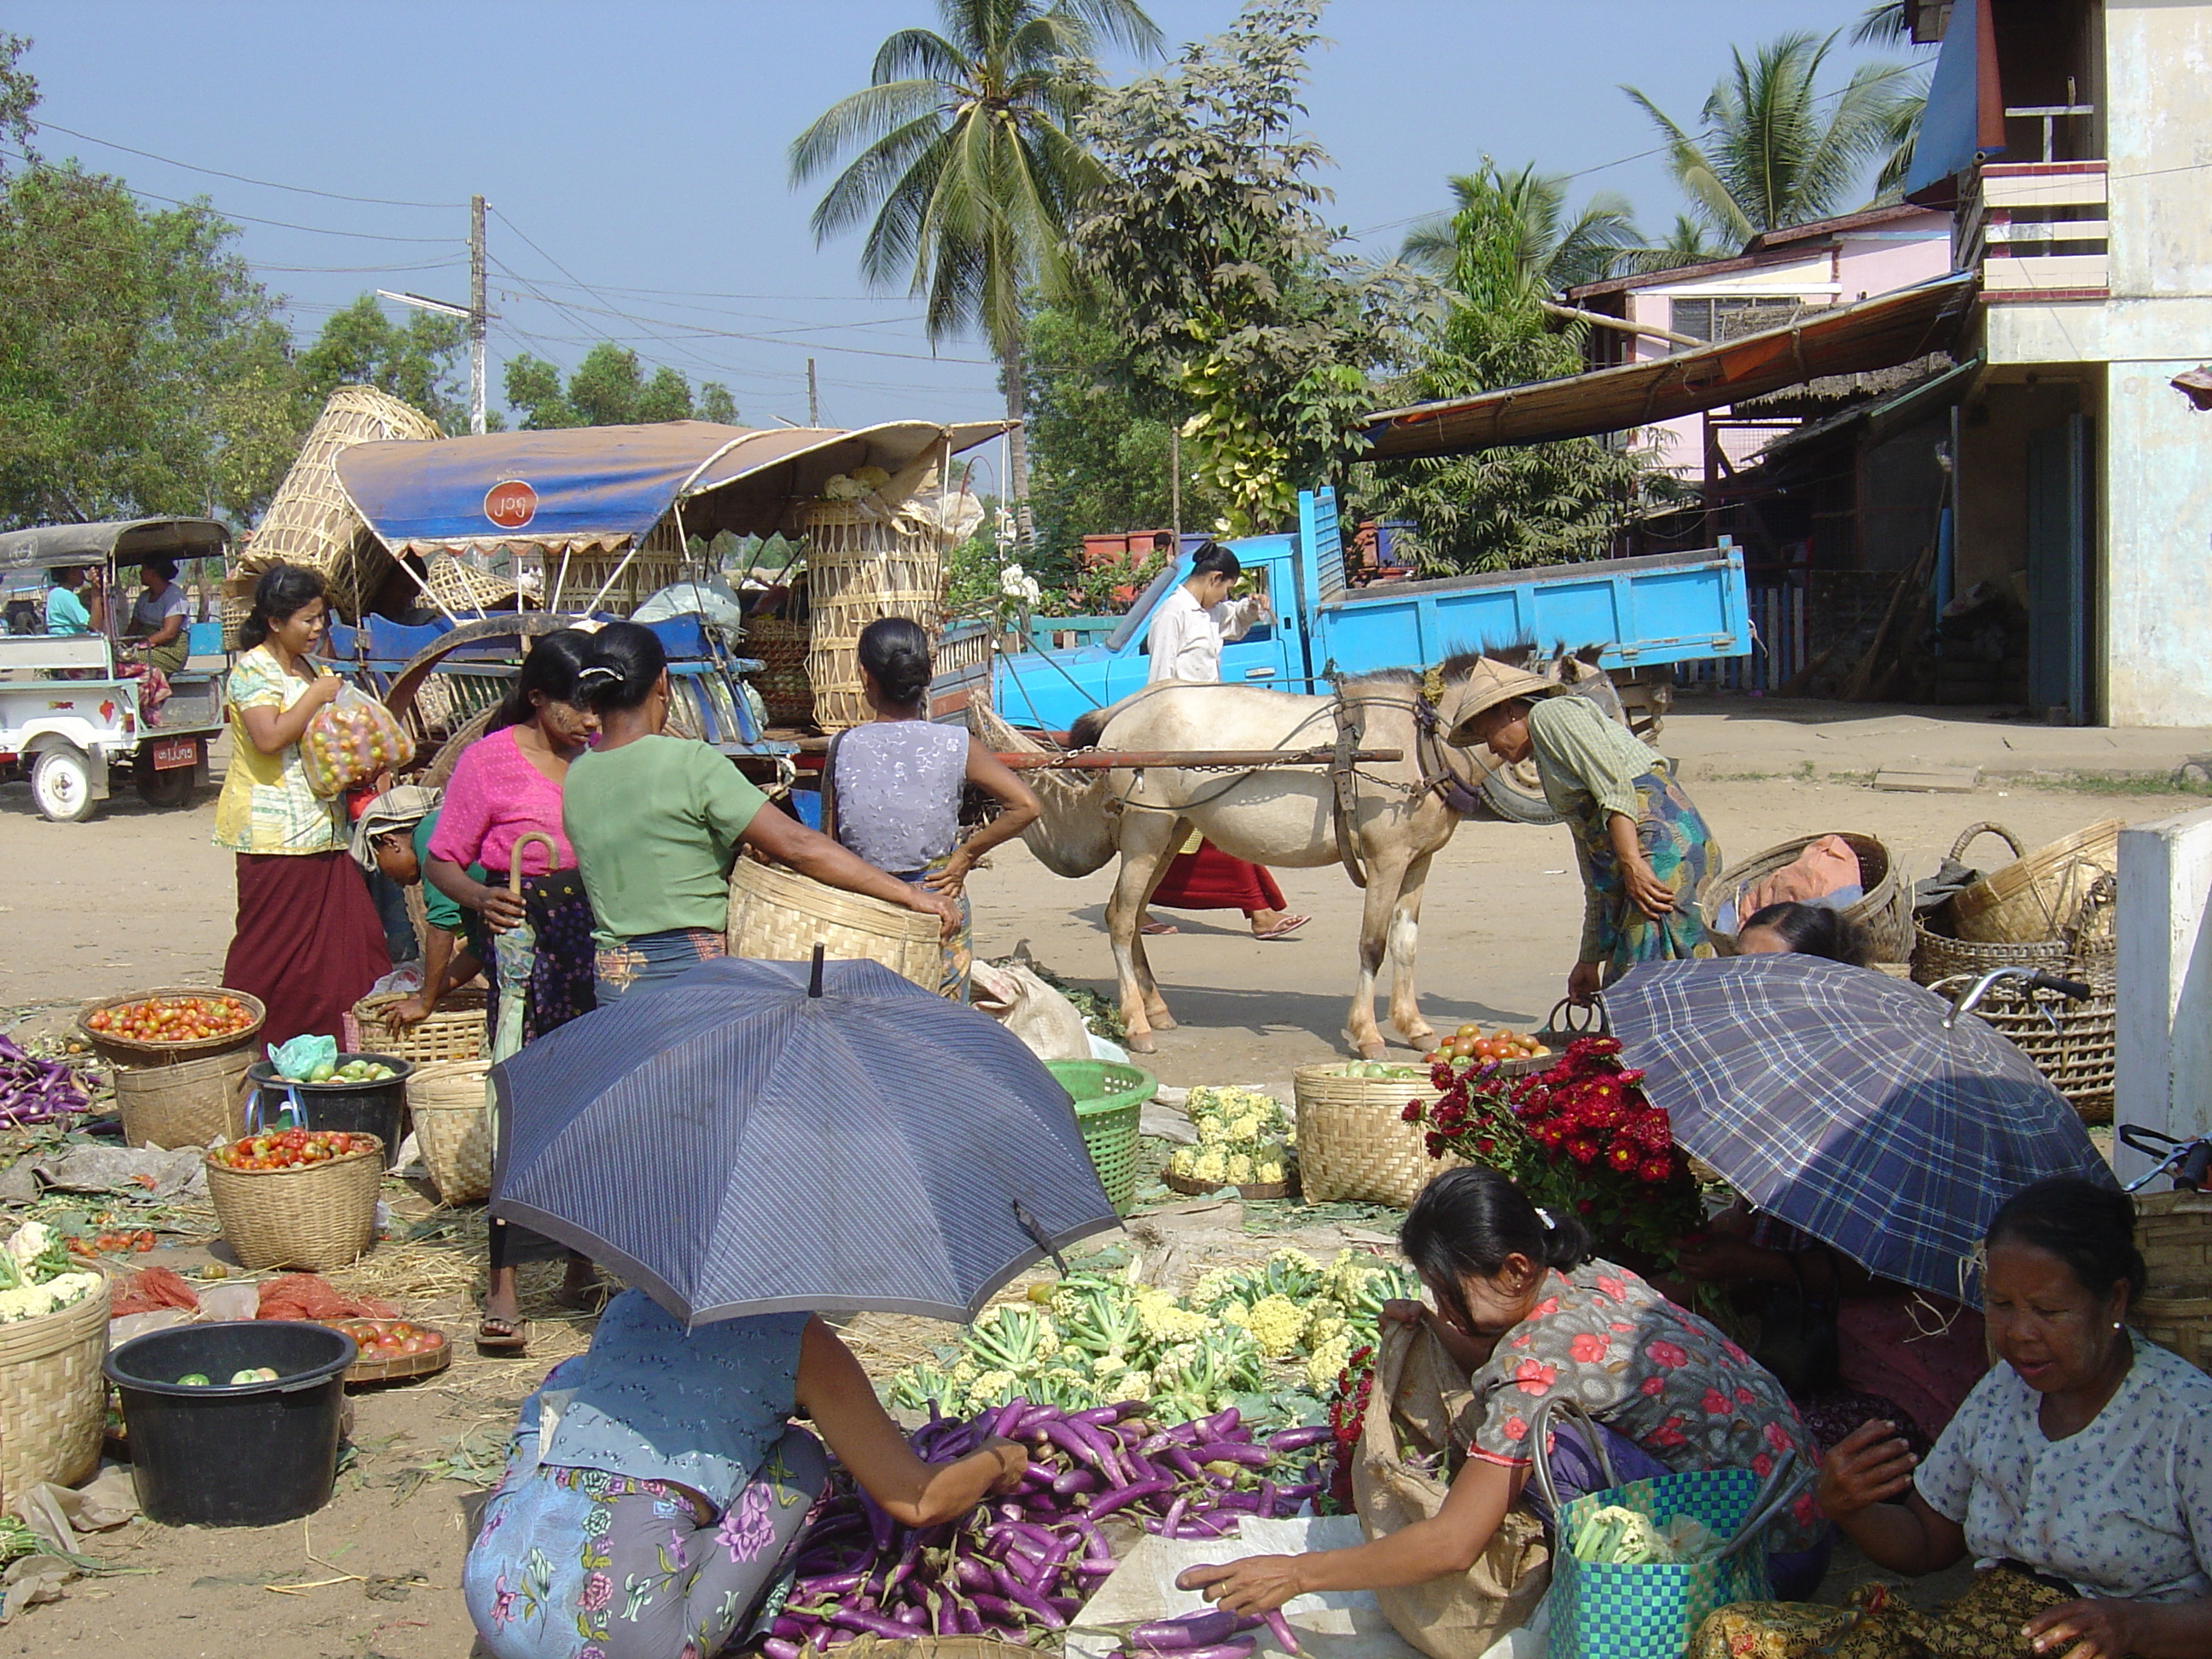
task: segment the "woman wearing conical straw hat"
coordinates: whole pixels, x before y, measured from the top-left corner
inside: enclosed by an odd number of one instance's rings
[[[1702,817],[1674,777],[1672,763],[1628,732],[1595,702],[1537,676],[1486,657],[1477,662],[1447,741],[1462,748],[1486,747],[1501,765],[1534,760],[1546,799],[1574,832],[1586,897],[1583,930],[1567,994],[1578,1005],[1640,961],[1717,955],[1698,902],[1723,870],[1721,849]]]

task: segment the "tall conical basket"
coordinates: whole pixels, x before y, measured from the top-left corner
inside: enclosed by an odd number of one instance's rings
[[[334,461],[339,452],[356,443],[395,440],[431,440],[442,435],[434,422],[405,403],[369,386],[343,385],[333,390],[238,564],[238,574],[249,592],[252,580],[278,562],[306,567],[324,576],[332,606],[349,622],[355,621],[391,572],[392,556],[355,512],[339,484]],[[233,593],[223,606],[227,648],[234,648],[235,623],[246,615],[243,593]]]
[[[938,536],[930,527],[876,495],[855,501],[811,502],[796,510],[792,526],[805,538],[811,629],[807,668],[816,724],[830,733],[864,722],[872,715],[863,698],[857,659],[857,640],[866,625],[884,617],[901,617],[917,622],[933,640],[941,629],[941,555]]]

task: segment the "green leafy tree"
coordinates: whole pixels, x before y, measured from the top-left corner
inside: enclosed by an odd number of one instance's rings
[[[1415,560],[1425,575],[1515,568],[1599,556],[1617,532],[1655,500],[1672,497],[1679,487],[1644,452],[1610,449],[1592,438],[1494,449],[1462,457],[1372,465],[1360,494],[1362,507],[1413,521]],[[1524,255],[1531,238],[1528,196],[1492,167],[1476,175],[1452,224],[1456,253],[1450,273],[1449,313],[1425,338],[1425,362],[1398,389],[1407,403],[1450,398],[1578,373],[1583,367],[1580,325],[1553,333],[1538,303],[1546,288]]]
[[[1158,48],[1159,33],[1135,0],[939,0],[941,30],[902,28],[878,47],[867,88],[837,102],[793,141],[788,160],[794,185],[820,177],[855,150],[815,208],[811,222],[818,242],[867,222],[860,267],[868,282],[926,295],[927,329],[933,343],[977,332],[1000,362],[1009,420],[1021,421],[1027,381],[1021,363],[1024,293],[1034,287],[1054,301],[1068,292],[1066,238],[1077,198],[1097,179],[1098,168],[1072,131],[1076,116],[1098,85],[1091,54],[1102,40],[1146,52]],[[1017,425],[1011,441],[1009,491],[1018,503],[1027,497],[1026,436]]]
[[[1817,78],[1838,38],[1795,31],[1759,47],[1747,60],[1740,49],[1700,111],[1705,137],[1692,137],[1636,88],[1622,88],[1657,125],[1668,141],[1670,168],[1698,217],[1728,241],[1738,246],[1764,232],[1831,216],[1851,210],[1869,166],[1901,179],[1900,142],[1907,155],[1925,88],[1893,64],[1864,64],[1854,70],[1840,92],[1828,96],[1816,91]]]
[[[1526,238],[1516,256],[1534,281],[1549,294],[1616,275],[1644,244],[1626,198],[1610,191],[1594,194],[1571,218],[1567,209],[1565,179],[1537,173],[1532,163],[1508,174],[1485,158],[1482,173],[1449,178],[1454,211],[1420,221],[1407,233],[1400,258],[1440,280],[1449,277],[1459,257],[1455,217],[1488,191],[1501,191],[1511,199]]]
[[[1106,170],[1076,227],[1080,261],[1106,322],[1124,345],[1133,383],[1155,410],[1188,410],[1182,429],[1192,474],[1223,503],[1219,528],[1232,534],[1278,526],[1294,511],[1297,490],[1334,476],[1360,447],[1358,428],[1369,405],[1366,369],[1388,356],[1403,299],[1402,267],[1377,270],[1350,259],[1320,211],[1328,195],[1312,175],[1329,160],[1316,141],[1297,129],[1307,55],[1317,40],[1318,0],[1249,0],[1224,35],[1188,47],[1170,67],[1096,97],[1081,128]]]
[[[34,161],[11,173],[0,190],[0,518],[16,523],[214,511],[242,520],[265,502],[297,442],[296,394],[284,330],[271,300],[231,246],[238,233],[201,203],[156,213],[143,210],[120,179]],[[19,87],[7,93],[20,114],[28,110]]]
[[[395,323],[372,294],[366,294],[325,321],[313,344],[298,355],[299,389],[307,418],[311,419],[336,386],[345,384],[372,385],[428,415],[449,434],[469,429],[465,366],[465,327],[462,319],[410,309],[403,322]]]
[[[593,345],[564,384],[557,365],[526,354],[508,360],[503,375],[507,402],[521,414],[522,428],[538,430],[578,427],[657,422],[696,417],[734,425],[738,413],[726,386],[714,381],[703,382],[696,392],[681,372],[662,365],[647,376],[635,351],[605,341]]]
[[[21,66],[21,59],[33,43],[27,38],[0,31],[0,134],[24,152],[30,152],[37,125],[32,113],[40,99],[36,79]],[[8,172],[9,158],[0,155],[0,177]]]

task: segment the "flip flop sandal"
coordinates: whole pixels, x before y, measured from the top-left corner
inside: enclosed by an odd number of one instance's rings
[[[1154,921],[1146,924],[1139,931],[1145,936],[1166,936],[1178,934],[1179,929],[1176,924]]]
[[[613,1294],[611,1288],[603,1282],[597,1281],[579,1290],[572,1290],[565,1287],[555,1294],[555,1300],[557,1305],[568,1310],[595,1313],[602,1310]]]
[[[475,1340],[479,1352],[489,1354],[518,1355],[526,1352],[528,1339],[520,1320],[512,1321],[488,1315],[481,1316]]]
[[[1255,939],[1265,941],[1285,939],[1311,921],[1310,915],[1291,916],[1268,931],[1254,933]]]

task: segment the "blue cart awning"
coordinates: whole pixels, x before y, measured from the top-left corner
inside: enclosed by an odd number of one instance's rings
[[[748,483],[774,486],[744,492],[750,501],[684,516],[690,534],[769,530],[791,501],[815,496],[826,478],[872,465],[896,475],[934,453],[959,453],[1000,434],[1006,423],[895,422],[851,431],[817,428],[753,429],[692,420],[659,423],[502,433],[422,441],[397,441],[356,444],[335,458],[339,480],[356,511],[394,553],[484,552],[521,547],[561,550],[622,546],[644,535],[676,506]]]

